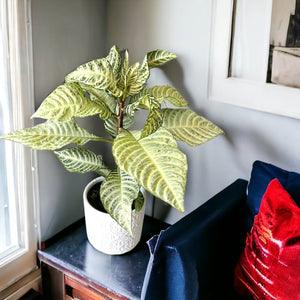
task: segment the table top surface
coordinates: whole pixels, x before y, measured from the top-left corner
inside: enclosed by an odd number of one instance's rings
[[[121,255],[109,255],[102,253],[97,250],[88,242],[84,222],[80,222],[65,233],[61,234],[48,245],[45,250],[38,250],[38,256],[41,261],[48,264],[64,273],[84,280],[95,286],[121,296],[121,299],[140,299],[143,282],[150,254],[146,243],[151,237],[167,227],[168,225],[145,215],[142,237],[137,247],[128,253]]]

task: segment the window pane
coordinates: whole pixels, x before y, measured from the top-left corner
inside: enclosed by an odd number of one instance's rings
[[[18,242],[17,229],[17,225],[16,210],[14,188],[14,183],[13,152],[12,144],[4,141],[5,140],[0,140],[0,259],[6,254],[8,250],[16,247]],[[8,132],[12,130],[12,120],[10,100],[10,87],[8,73],[8,53],[6,19],[4,12],[6,11],[5,2],[1,0],[0,11],[0,92],[0,135]]]
[[[35,173],[32,172],[31,166],[35,165],[34,153],[21,145],[11,142],[0,140],[0,291],[9,287],[21,278],[37,268],[36,259],[37,239],[35,221],[35,211],[34,201],[35,197],[34,190]],[[30,1],[10,0],[0,0],[0,134],[7,133],[13,130],[31,126],[29,119],[34,110],[33,84],[32,77],[32,58]]]

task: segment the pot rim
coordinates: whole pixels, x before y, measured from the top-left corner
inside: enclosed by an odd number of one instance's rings
[[[87,196],[89,191],[93,185],[94,186],[97,183],[103,181],[105,178],[102,176],[100,176],[90,181],[85,187],[83,194],[84,205],[87,205],[89,208],[90,209],[94,210],[100,213],[101,214],[107,215],[109,214],[105,211],[102,211],[97,209],[93,207],[89,201]]]
[[[92,186],[99,182],[101,182],[105,180],[105,177],[101,176],[99,176],[89,182],[86,186],[83,193],[83,197],[84,203],[90,207],[92,209],[100,213],[107,215],[109,215],[109,213],[105,211],[105,212],[99,210],[93,207],[88,200],[88,199],[87,195],[89,191]],[[145,206],[146,196],[146,192],[144,188],[142,187],[140,187],[140,191],[142,192],[144,199],[144,204]],[[135,212],[135,209],[133,209],[132,212]]]

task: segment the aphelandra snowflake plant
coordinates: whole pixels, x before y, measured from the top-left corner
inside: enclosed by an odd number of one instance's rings
[[[180,151],[177,146],[177,140],[182,141],[191,146],[199,145],[222,133],[222,130],[211,122],[184,107],[188,104],[175,88],[167,85],[147,88],[145,86],[150,74],[150,69],[158,67],[175,58],[175,54],[161,50],[150,51],[141,63],[129,64],[129,56],[127,51],[121,53],[117,47],[113,45],[107,57],[94,60],[82,65],[66,76],[65,83],[57,87],[42,103],[32,117],[48,120],[33,127],[15,131],[0,137],[1,138],[21,143],[34,149],[43,150],[53,150],[66,169],[71,172],[83,173],[93,171],[105,177],[100,189],[100,197],[105,210],[126,230],[131,234],[131,215],[133,202],[136,210],[141,209],[144,200],[140,190],[141,186],[153,195],[171,205],[180,211],[184,211],[184,197],[187,174],[187,160],[185,154]],[[104,164],[102,157],[85,148],[80,147],[90,141],[96,141],[112,143],[112,152],[116,167],[111,170]],[[80,127],[74,118],[98,115],[104,122],[105,129],[111,137],[110,139],[97,136]],[[149,111],[143,127],[139,130],[128,130],[134,123],[135,112],[142,109]],[[170,102],[174,108],[161,108],[162,103],[166,100]],[[66,148],[64,147],[73,143],[78,146]]]

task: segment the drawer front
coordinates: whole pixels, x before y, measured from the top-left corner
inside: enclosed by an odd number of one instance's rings
[[[65,292],[66,290],[65,300],[71,300],[69,299],[80,300],[109,300],[118,299],[116,298],[112,298],[109,296],[104,294],[85,284],[75,280],[65,275]]]

